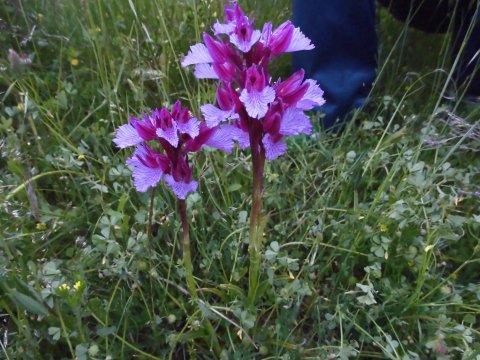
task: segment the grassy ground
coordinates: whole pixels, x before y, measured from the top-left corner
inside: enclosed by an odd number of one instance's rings
[[[200,191],[188,198],[195,273],[203,306],[199,309],[184,293],[184,272],[179,244],[179,223],[172,194],[160,185],[155,195],[135,193],[125,161],[128,154],[113,147],[113,131],[131,115],[181,99],[197,112],[201,103],[214,98],[209,82],[199,82],[179,67],[179,58],[222,13],[219,0],[187,1],[71,1],[11,0],[0,3],[0,197],[2,204],[0,211],[0,358],[11,359],[165,359],[210,359],[213,337],[220,341],[222,359],[337,359],[358,358],[419,359],[471,359],[479,356],[480,269],[479,144],[478,113],[445,96],[450,91],[449,38],[411,32],[382,12],[379,17],[381,41],[379,77],[369,104],[341,134],[324,133],[318,126],[315,136],[290,140],[288,155],[267,165],[265,207],[271,216],[266,228],[262,299],[256,308],[246,307],[248,213],[250,205],[250,155],[207,152],[196,157]],[[276,25],[290,16],[289,0],[249,1],[240,2],[261,23],[271,19]],[[33,55],[33,63],[22,71],[11,69],[5,56],[10,48]],[[288,75],[288,58],[282,59],[271,73]],[[215,334],[206,332],[205,318],[214,326]],[[148,219],[151,214],[154,225],[148,238]]]

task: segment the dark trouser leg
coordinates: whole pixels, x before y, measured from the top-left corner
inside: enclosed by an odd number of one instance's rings
[[[465,42],[465,46],[460,56],[459,61],[455,70],[455,79],[458,86],[466,86],[467,90],[467,95],[476,96],[480,96],[480,53],[480,13],[479,9],[480,4],[480,0],[463,0],[459,1],[443,0],[378,0],[381,4],[389,8],[390,12],[397,18],[403,21],[408,20],[408,24],[417,29],[428,32],[446,32],[449,28],[452,19],[454,18],[453,50],[452,55],[454,60],[459,53],[463,42]]]
[[[432,33],[443,33],[447,31],[449,27],[451,18],[453,13],[453,9],[451,5],[451,0],[377,0],[380,4],[388,8],[391,14],[396,18],[419,30]]]
[[[456,30],[453,57],[457,56],[461,48],[462,42],[466,42],[460,56],[460,60],[456,70],[456,79],[458,84],[466,86],[466,96],[480,96],[480,1],[471,1],[469,6],[465,6],[457,12],[455,31]]]
[[[375,28],[375,0],[293,0],[293,21],[312,41],[315,46],[315,50],[293,53],[293,68],[305,68],[307,77],[316,79],[325,93],[326,103],[321,109],[325,113],[324,126],[329,129],[337,119],[343,120],[344,116],[353,108],[360,107],[364,104],[376,75],[376,65],[377,43]]]

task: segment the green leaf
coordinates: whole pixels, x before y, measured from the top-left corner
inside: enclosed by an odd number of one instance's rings
[[[45,264],[43,268],[43,274],[46,276],[50,276],[57,275],[61,273],[60,270],[57,269],[57,266],[55,262],[51,261]]]
[[[68,109],[68,103],[66,93],[63,91],[59,92],[56,99],[58,105],[60,109],[64,110]]]
[[[19,292],[12,288],[9,295],[13,301],[26,310],[30,312],[35,314],[44,316],[48,315],[48,309],[40,302],[36,300],[31,297]]]
[[[423,170],[425,163],[422,161],[419,162],[411,166],[409,166],[409,169],[411,173],[417,172]]]
[[[117,330],[115,326],[110,326],[112,327],[105,327],[99,328],[96,330],[96,334],[101,337],[105,337],[114,334],[116,331]]]
[[[75,347],[75,354],[77,359],[80,360],[87,360],[87,358],[88,348],[86,344],[80,344]]]
[[[104,318],[106,316],[106,312],[102,303],[102,300],[99,298],[94,298],[89,300],[89,310],[93,312],[96,316],[100,318]]]
[[[233,184],[228,187],[228,192],[234,192],[239,190],[243,187],[241,186],[243,185],[236,183]]]
[[[456,215],[449,215],[447,219],[447,221],[458,227],[460,227],[464,225],[467,221],[467,218],[462,216]]]
[[[357,287],[362,291],[366,293],[370,292],[374,289],[373,288],[371,284],[366,285],[359,283],[357,283],[356,286]]]
[[[54,341],[58,341],[60,339],[61,333],[61,329],[57,327],[49,327],[48,330],[48,335],[52,336],[52,338]]]
[[[471,314],[468,314],[464,316],[463,321],[469,324],[475,324],[476,322],[476,318],[475,316]]]
[[[8,160],[8,170],[18,176],[23,177],[23,169],[21,161],[14,160],[10,160],[9,162]]]
[[[276,258],[277,254],[277,253],[269,249],[268,248],[265,252],[265,256],[267,260],[274,260]]]
[[[245,224],[247,221],[248,214],[247,211],[240,211],[238,215],[238,220],[239,224]]]
[[[270,245],[271,249],[275,252],[278,252],[280,248],[278,242],[276,241],[274,241],[270,243]]]
[[[376,304],[376,301],[371,293],[368,293],[365,295],[357,297],[358,302],[365,305],[371,305]]]
[[[372,305],[377,303],[374,297],[373,292],[374,291],[373,286],[370,282],[367,285],[359,283],[357,283],[356,286],[358,288],[363,292],[366,294],[357,297],[357,301],[362,304],[367,305]]]

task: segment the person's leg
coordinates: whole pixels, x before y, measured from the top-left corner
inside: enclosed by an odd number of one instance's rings
[[[334,125],[335,121],[344,119],[345,115],[353,109],[363,105],[371,89],[376,73],[377,40],[375,26],[375,0],[293,0],[293,21],[312,41],[315,46],[315,50],[293,53],[293,65],[295,69],[304,68],[307,76],[316,80],[325,93],[326,103],[320,110],[326,114],[323,125],[328,128]]]
[[[480,97],[480,1],[475,1],[465,1],[463,7],[457,10],[456,22],[455,27],[453,54],[454,59],[460,52],[459,62],[456,71],[456,83],[461,86],[466,86],[466,96]],[[462,43],[465,43],[462,51],[461,52]]]
[[[449,26],[452,13],[451,0],[377,0],[380,4],[387,8],[392,15],[399,20],[407,23],[407,25],[419,30],[431,33],[443,33],[448,31]]]
[[[446,32],[451,26],[452,19],[454,21],[453,32],[453,43],[452,56],[454,60],[460,54],[459,60],[455,72],[455,82],[458,87],[466,86],[467,96],[480,96],[480,13],[479,8],[480,4],[480,0],[464,0],[460,1],[442,0],[377,0],[383,5],[387,7],[394,17],[402,21],[407,21],[411,27],[427,32]],[[460,51],[465,41],[463,51]]]

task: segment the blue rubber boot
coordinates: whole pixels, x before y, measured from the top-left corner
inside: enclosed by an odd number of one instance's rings
[[[295,70],[301,68],[305,69],[307,78],[315,78],[325,93],[326,104],[319,109],[326,115],[323,121],[324,128],[330,128],[337,123],[343,122],[346,114],[354,108],[361,107],[365,102],[376,76],[377,37],[376,32],[375,4],[374,0],[293,0],[293,21],[312,41],[315,46],[314,50],[297,52],[293,54],[293,66]]]

